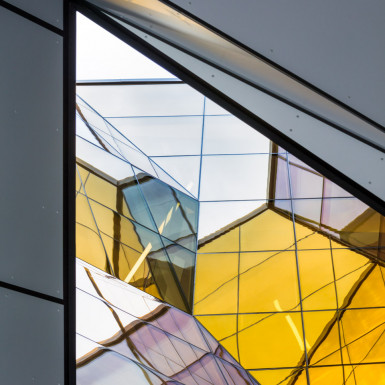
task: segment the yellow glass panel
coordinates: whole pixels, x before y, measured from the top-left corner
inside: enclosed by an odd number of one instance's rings
[[[80,187],[78,189],[78,183],[81,184],[81,181],[83,185],[86,183],[89,175],[89,171],[77,164],[77,168],[76,177],[77,175],[76,181],[77,191],[79,191]]]
[[[368,259],[357,252],[347,249],[334,249],[332,250],[334,267],[336,279],[336,284],[338,300],[338,306],[342,308],[349,304],[353,293],[355,293],[357,287],[362,278],[366,276],[372,265]]]
[[[271,210],[266,210],[256,217],[247,222],[241,226],[241,251],[279,250],[294,249],[294,238],[293,223],[291,219],[287,217],[274,212]]]
[[[337,319],[337,312],[329,311],[318,311],[316,312],[304,312],[303,317],[304,317],[305,333],[306,339],[308,343],[308,356],[309,364],[314,365],[341,365],[340,343]]]
[[[230,337],[220,342],[225,349],[238,361],[239,361],[238,354],[237,339],[237,335]]]
[[[87,198],[79,192],[76,198],[76,256],[81,259],[107,272],[110,272],[109,265],[107,259],[106,253],[99,235]]]
[[[309,368],[308,371],[309,371],[310,383],[312,385],[339,385],[344,384],[344,379],[342,366],[328,366],[330,367]]]
[[[155,284],[156,283],[151,283],[150,285],[146,286],[145,291],[147,293],[157,298],[161,299],[161,296]]]
[[[208,241],[198,246],[198,252],[203,253],[211,253],[230,252],[239,251],[239,227],[229,231],[210,241]]]
[[[260,384],[265,385],[288,385],[292,383],[294,376],[300,371],[296,368],[291,369],[282,369],[260,370],[250,370],[249,372]],[[306,375],[304,370],[304,377],[306,381]],[[297,384],[297,382],[294,383]]]
[[[357,385],[354,373],[354,366],[350,366],[344,365],[343,369],[344,369],[345,378],[345,382],[344,385]]]
[[[330,250],[320,250],[298,251],[298,255],[301,291],[303,302],[303,309],[306,310],[329,309],[336,309],[337,307],[332,262],[332,258]]]
[[[75,174],[76,184],[76,190],[77,192],[81,191],[83,194],[84,192],[82,185],[82,182],[80,178],[79,174],[76,170]]]
[[[354,370],[354,376],[350,366],[348,372],[345,366],[345,378],[349,377],[345,385],[381,385],[385,384],[385,364],[376,364],[374,365],[357,365],[353,366]]]
[[[332,242],[332,249],[334,269],[336,278],[337,279],[347,275],[369,263],[370,261],[364,256],[355,251],[348,249],[341,249],[339,244],[333,241]]]
[[[76,223],[76,256],[81,259],[90,264],[109,273],[110,271],[105,251],[103,245],[99,236],[96,232],[91,229]]]
[[[349,224],[343,229],[344,233],[340,236],[347,242],[351,245],[358,247],[377,247],[378,245],[380,226],[381,215],[369,207],[365,212],[365,213]]]
[[[139,258],[141,254],[134,250],[107,236],[102,233],[102,239],[113,268],[115,276],[121,280],[125,280],[135,263]],[[144,271],[142,275],[143,277]]]
[[[140,258],[141,254],[139,253],[135,255],[133,253],[130,257],[130,268],[126,276],[119,278],[142,290],[158,298],[163,299],[159,292],[157,287],[151,274],[147,260],[145,259],[140,263]],[[130,274],[133,267],[136,271],[132,274],[134,275]],[[136,264],[138,261],[139,265]],[[130,280],[130,275],[132,276]]]
[[[87,193],[88,197],[116,211],[117,209],[117,187],[101,178],[91,173],[88,178],[87,183],[85,189]]]
[[[299,309],[299,302],[298,281],[295,252],[289,251],[282,251],[278,252],[240,253],[240,260],[239,304],[239,313],[256,312],[272,312]]]
[[[375,266],[373,271],[371,271],[369,275],[365,275],[359,282],[361,282],[359,289],[356,295],[354,295],[352,300],[348,308],[373,307],[381,307],[385,306],[385,292],[384,279],[381,270],[379,266]]]
[[[95,220],[100,231],[103,232],[109,236],[113,238],[114,236],[114,212],[111,210],[95,202],[91,201],[90,200],[90,205],[95,218]]]
[[[90,202],[99,230],[112,238],[119,240],[123,243],[131,247],[139,252],[143,252],[144,248],[139,239],[132,222],[122,216],[111,210],[95,202],[91,201]]]
[[[221,254],[201,254],[197,256],[195,287],[194,310],[195,315],[203,314],[236,313],[237,309],[238,283],[238,259],[239,257],[237,253],[225,253]]]
[[[214,316],[200,316],[196,317],[203,326],[214,336],[217,341],[219,341],[236,360],[240,360],[238,356],[236,329],[237,325],[237,315],[216,315]]]
[[[97,232],[97,229],[94,218],[91,211],[88,201],[86,197],[80,193],[79,193],[76,198],[76,222],[84,226]]]
[[[239,315],[239,337],[240,361],[244,368],[265,368],[288,367],[298,366],[304,362],[304,344],[301,317],[300,313],[277,313],[275,314],[243,314]]]
[[[344,311],[341,317],[340,325],[342,337],[342,340],[347,347],[348,351],[344,351],[344,363],[377,362],[385,361],[385,341],[382,335],[385,330],[385,308],[379,309],[370,309],[348,310]]]
[[[129,220],[121,216],[120,217],[120,240],[122,243],[127,245],[140,252],[141,253],[143,252],[148,243],[148,242],[143,246],[138,235],[134,224]]]
[[[215,315],[213,316],[198,316],[196,317],[203,326],[219,341],[224,339],[235,334],[236,330],[237,315]]]
[[[328,237],[297,222],[296,223],[296,233],[297,247],[301,250],[308,249],[312,250],[317,249],[330,249],[330,242]]]

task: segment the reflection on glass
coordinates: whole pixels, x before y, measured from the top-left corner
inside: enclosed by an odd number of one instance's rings
[[[77,223],[78,228],[77,255],[84,260],[115,275],[119,278],[186,311],[191,312],[196,243],[197,213],[197,202],[193,199],[146,174],[140,173],[133,177],[126,178],[123,182],[114,182],[105,178],[95,170],[88,171],[79,165],[79,187],[84,186],[77,195]],[[83,174],[84,183],[80,178]]]
[[[167,238],[188,248],[193,251],[196,249],[197,208],[197,203],[194,199],[190,198],[167,185],[145,174],[138,174],[137,176],[141,190],[160,234]]]
[[[137,382],[197,384],[253,384],[250,374],[263,384],[359,384],[370,378],[374,384],[382,376],[373,363],[384,363],[385,255],[385,222],[382,216],[316,171],[184,84],[82,87],[79,91],[85,100],[78,99],[77,256],[119,279],[91,272],[91,268],[79,275],[80,288],[97,297],[98,306],[84,299],[84,308],[103,324],[98,334],[83,320],[79,327],[96,346],[82,342],[84,355],[94,351],[79,368],[79,378],[93,377],[94,363],[105,360],[105,365],[125,373],[125,363],[141,370]],[[201,324],[184,312],[192,313]],[[234,358],[240,362],[249,373],[237,364]],[[106,375],[100,374],[102,384]],[[377,377],[368,374],[372,369]],[[119,384],[119,377],[111,379]]]
[[[154,301],[154,299],[101,272],[90,266],[83,263],[78,266],[80,272],[84,269],[97,295],[78,289],[77,294],[78,309],[77,314],[78,351],[77,370],[78,381],[92,381],[103,384],[110,379],[117,383],[126,383],[128,378],[136,384],[187,384],[191,383],[219,385],[230,383],[257,384],[218,343],[207,345],[208,337],[212,338],[191,316],[176,309]],[[116,307],[111,296],[112,287],[120,300],[132,302],[133,306],[128,309],[141,311],[135,316]],[[81,284],[83,288],[89,287],[84,282],[85,276]],[[142,306],[145,302],[149,306]],[[115,373],[108,374],[109,370]]]

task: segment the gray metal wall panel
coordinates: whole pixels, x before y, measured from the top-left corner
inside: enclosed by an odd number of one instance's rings
[[[41,299],[6,289],[0,287],[0,344],[1,348],[0,357],[0,383],[12,385],[38,384],[43,385],[64,385],[64,337],[63,306]]]
[[[383,102],[385,95],[385,51],[383,47],[383,38],[385,31],[385,2],[376,0],[360,1],[343,0],[339,1],[329,0],[317,1],[295,0],[289,1],[281,0],[264,2],[251,0],[170,0],[175,4],[283,67],[297,75],[374,120],[384,125],[385,117]]]
[[[62,38],[51,32],[19,16],[0,7],[0,50],[1,54],[0,69],[0,183],[0,280],[57,297],[63,297],[63,228],[62,219],[63,197],[62,125],[63,97],[63,57]]]
[[[63,29],[63,0],[5,0],[9,3],[16,6],[21,9],[49,23],[58,28]]]

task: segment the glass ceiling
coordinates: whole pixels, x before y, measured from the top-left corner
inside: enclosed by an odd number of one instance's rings
[[[78,76],[82,77],[77,92],[77,257],[86,262],[79,262],[79,335],[78,380],[85,383],[91,378],[99,384],[116,383],[132,374],[139,384],[254,384],[365,384],[366,372],[375,371],[379,377],[385,361],[385,218],[301,161],[199,93],[112,37],[83,17],[79,17]],[[186,335],[181,329],[163,330],[135,326],[152,318],[153,312],[162,306],[189,319]],[[217,348],[207,350],[213,337]],[[154,306],[143,311],[143,302]],[[184,337],[174,343],[175,333]],[[188,339],[190,331],[199,339]],[[100,281],[97,288],[91,276]],[[141,84],[129,80],[142,79]]]

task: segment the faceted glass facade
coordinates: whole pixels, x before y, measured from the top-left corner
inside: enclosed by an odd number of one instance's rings
[[[139,385],[150,384],[154,385],[169,384],[208,384],[217,385],[258,384],[192,316],[157,300],[153,297],[85,263],[78,260],[77,265],[77,381],[78,385],[91,384],[132,384]]]
[[[87,290],[79,288],[84,302],[98,305],[83,305],[89,314],[93,311],[101,330],[91,337],[85,324],[79,333],[80,345],[85,347],[78,361],[79,382],[111,375],[111,380],[120,383],[118,377],[131,373],[139,378],[137,383],[230,384],[379,384],[385,381],[385,270],[385,218],[304,163],[185,84],[174,79],[127,84],[79,85],[77,107],[77,256],[105,273],[79,262],[81,273],[88,275]],[[93,280],[92,275],[112,289],[117,293],[112,300]],[[136,305],[152,303],[144,313],[133,313]],[[108,314],[114,327],[104,330],[104,313]]]

